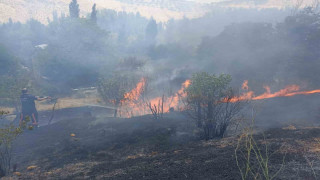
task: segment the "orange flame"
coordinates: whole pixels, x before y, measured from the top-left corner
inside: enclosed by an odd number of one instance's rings
[[[272,94],[269,86],[264,86],[265,91],[263,94],[256,96],[255,97],[255,93],[253,91],[249,91],[237,97],[232,98],[231,101],[232,102],[242,101],[247,100],[259,100],[272,98],[279,97],[286,97],[298,95],[305,95],[317,93],[320,93],[320,89],[316,90],[306,91],[299,91],[300,89],[301,88],[297,85],[292,85],[285,87],[285,88],[273,93]],[[242,89],[247,90],[249,90],[248,82],[247,80],[243,82]]]
[[[137,83],[136,87],[129,92],[124,95],[124,99],[122,102],[123,107],[125,110],[124,115],[125,113],[127,117],[139,115],[150,114],[150,110],[146,106],[146,102],[147,100],[142,97],[142,95],[145,91],[146,79],[142,78],[138,84]],[[186,92],[184,90],[191,84],[191,80],[186,80],[182,85],[182,86],[179,91],[172,96],[168,97],[155,97],[148,101],[152,106],[156,105],[157,106],[161,104],[162,100],[163,100],[163,110],[164,112],[168,112],[170,108],[174,108],[175,109],[180,110],[179,106],[181,105],[181,99],[187,96]]]
[[[146,79],[144,78],[142,78],[138,84],[137,83],[136,87],[129,92],[127,93],[125,93],[124,98],[126,100],[132,101],[136,100],[140,100],[139,99],[145,88]]]
[[[136,87],[129,92],[124,94],[124,97],[122,101],[121,102],[123,108],[121,108],[121,114],[122,114],[127,117],[130,117],[134,115],[143,115],[145,110],[143,106],[145,104],[143,104],[144,102],[140,99],[143,97],[141,97],[143,93],[145,90],[146,79],[144,78],[143,78],[137,83]]]
[[[243,84],[242,83],[242,88],[243,90],[247,90],[248,91],[249,90],[248,81],[249,80],[245,80]]]
[[[179,104],[181,99],[186,97],[187,95],[187,94],[184,90],[188,87],[190,86],[191,82],[190,80],[186,80],[182,85],[181,89],[172,97],[171,97],[167,100],[171,99],[171,103],[165,106],[165,111],[167,111],[171,108],[170,107],[176,108],[174,109],[179,109]]]

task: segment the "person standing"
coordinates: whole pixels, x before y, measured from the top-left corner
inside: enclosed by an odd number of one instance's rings
[[[48,97],[40,98],[40,97],[29,94],[27,88],[23,88],[25,89],[22,89],[22,93],[20,97],[22,109],[20,117],[20,125],[26,117],[30,117],[31,120],[33,125],[36,126],[38,125],[38,114],[35,103],[35,100],[40,101],[48,99],[50,99],[50,97]]]

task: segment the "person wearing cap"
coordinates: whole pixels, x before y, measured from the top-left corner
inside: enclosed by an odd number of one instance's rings
[[[27,116],[31,118],[32,122],[33,125],[37,126],[38,124],[38,113],[35,104],[35,100],[40,101],[45,100],[51,98],[49,97],[40,98],[40,97],[29,94],[28,95],[28,91],[25,87],[23,90],[22,88],[22,93],[20,97],[22,109],[20,119],[20,125],[22,122]]]

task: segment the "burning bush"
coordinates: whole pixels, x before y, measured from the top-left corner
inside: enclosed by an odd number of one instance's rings
[[[234,102],[232,100],[234,96],[232,90],[229,86],[231,79],[231,75],[221,75],[219,76],[211,75],[205,72],[200,73],[193,74],[191,81],[191,85],[186,88],[187,96],[187,106],[186,108],[192,118],[196,119],[198,127],[203,129],[204,137],[206,140],[211,139],[217,137],[223,137],[225,133],[227,128],[230,124],[233,119],[237,116],[242,106],[242,102],[238,101]]]

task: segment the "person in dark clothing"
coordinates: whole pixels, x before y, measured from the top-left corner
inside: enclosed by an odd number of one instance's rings
[[[40,101],[45,100],[51,98],[49,97],[41,98],[37,96],[34,96],[30,94],[28,94],[28,90],[25,88],[24,88],[20,97],[22,108],[20,119],[20,125],[22,122],[26,117],[30,117],[32,121],[32,124],[37,126],[38,124],[38,113],[35,104],[35,100]]]

